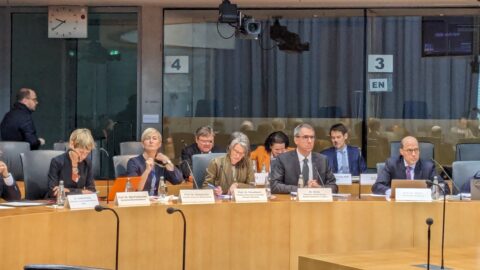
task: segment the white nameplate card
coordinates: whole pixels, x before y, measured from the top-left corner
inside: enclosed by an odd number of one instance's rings
[[[268,173],[255,173],[255,184],[258,185],[265,185],[265,182],[268,177]]]
[[[91,209],[95,208],[95,206],[99,204],[98,197],[96,193],[91,194],[67,195],[66,207],[72,209]]]
[[[266,189],[262,188],[254,189],[256,188],[248,188],[244,189],[240,188],[238,188],[234,190],[234,196],[235,202],[241,203],[256,202],[268,202],[266,191]]]
[[[396,201],[407,202],[415,201],[416,202],[430,202],[432,201],[431,194],[431,190],[427,188],[396,188],[395,193],[395,199]]]
[[[363,185],[371,185],[375,184],[377,178],[377,174],[361,174],[360,177],[360,184]]]
[[[182,204],[202,204],[215,203],[215,199],[213,191],[213,189],[197,189],[199,190],[191,189],[189,189],[185,190],[180,190],[179,196]]]
[[[116,193],[115,202],[116,205],[120,207],[127,206],[149,206],[150,204],[149,196],[147,191],[141,191],[139,192],[120,192]]]
[[[336,184],[339,185],[352,185],[352,175],[350,174],[334,174],[336,180]]]
[[[331,188],[301,188],[297,189],[298,201],[305,202],[329,202],[333,201],[332,191]]]

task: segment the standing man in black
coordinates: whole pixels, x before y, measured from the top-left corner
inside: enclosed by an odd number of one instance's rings
[[[34,90],[27,88],[21,88],[16,95],[16,101],[11,110],[4,117],[0,125],[1,136],[3,141],[24,141],[29,143],[31,150],[35,150],[45,143],[44,138],[38,138],[31,113],[34,112],[38,103],[37,96]]]

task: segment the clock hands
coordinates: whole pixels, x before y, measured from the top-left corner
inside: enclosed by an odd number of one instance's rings
[[[66,20],[61,20],[57,18],[55,19],[60,22],[60,23],[51,29],[53,32],[55,30],[63,24],[66,23]]]

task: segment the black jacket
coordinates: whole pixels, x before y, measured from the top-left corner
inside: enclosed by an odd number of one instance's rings
[[[32,113],[23,103],[16,102],[13,107],[4,117],[0,125],[1,134],[2,140],[7,141],[20,141],[29,142],[31,150],[37,150],[40,146],[40,142],[38,139],[34,123],[33,122]]]
[[[20,200],[21,199],[21,195],[17,184],[16,181],[13,186],[7,186],[2,176],[0,176],[0,197],[8,201],[16,200]]]

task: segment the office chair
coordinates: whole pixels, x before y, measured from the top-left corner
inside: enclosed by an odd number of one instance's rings
[[[212,159],[218,157],[226,155],[226,153],[210,153],[208,154],[197,154],[192,156],[192,168],[194,179],[195,177],[196,184],[196,186],[194,182],[194,188],[202,188],[203,183],[205,179],[206,170]]]
[[[130,141],[126,142],[121,142],[120,145],[120,155],[141,155],[143,152],[144,151],[143,146],[141,142],[133,141]]]
[[[129,159],[138,156],[136,155],[118,155],[112,157],[114,167],[115,177],[116,178],[120,176],[125,176],[127,173],[127,164]]]
[[[0,144],[0,160],[3,160],[7,166],[9,171],[16,180],[24,179],[23,167],[20,155],[22,153],[26,153],[31,151],[29,143],[25,142],[1,141]]]

